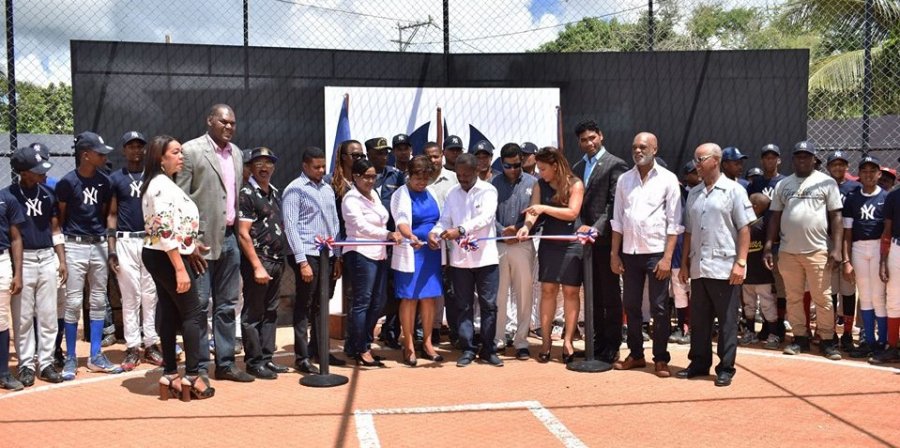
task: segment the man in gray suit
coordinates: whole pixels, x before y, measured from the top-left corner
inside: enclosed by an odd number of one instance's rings
[[[573,167],[573,173],[581,179],[586,187],[581,212],[581,219],[584,224],[578,231],[585,232],[592,227],[598,231],[599,235],[592,247],[593,252],[592,267],[594,282],[593,295],[594,351],[598,359],[611,364],[618,359],[622,335],[622,315],[623,307],[619,284],[619,275],[613,272],[610,267],[611,229],[609,222],[613,214],[613,207],[618,177],[629,169],[624,160],[608,152],[603,145],[603,135],[597,124],[591,120],[577,124],[575,132],[579,140],[579,147],[585,155]]]
[[[201,239],[210,250],[204,256],[196,255],[191,256],[191,262],[196,272],[203,274],[199,277],[198,290],[201,299],[208,307],[211,297],[213,309],[213,334],[215,345],[216,378],[241,382],[251,382],[255,378],[235,367],[235,309],[240,289],[240,253],[234,230],[243,165],[241,150],[231,142],[236,126],[235,114],[229,105],[217,104],[211,107],[207,116],[207,133],[183,144],[184,168],[176,178],[176,182],[192,199],[199,209]],[[201,340],[201,367],[208,370],[207,340]]]

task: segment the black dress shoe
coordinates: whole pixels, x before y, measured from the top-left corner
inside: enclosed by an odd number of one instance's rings
[[[63,382],[63,379],[59,372],[51,365],[50,365],[41,370],[39,378],[42,380],[51,383],[59,383]]]
[[[35,373],[33,369],[26,367],[21,370],[20,371],[18,376],[20,381],[25,387],[29,387],[33,385],[35,380]]]
[[[707,372],[698,371],[688,368],[678,371],[676,374],[677,377],[681,379],[689,379],[697,377],[706,376],[710,374]]]
[[[216,378],[219,380],[226,380],[238,382],[252,382],[256,379],[247,373],[240,370],[233,366],[223,368],[217,368],[215,372]]]
[[[505,364],[503,362],[496,353],[492,353],[486,356],[483,355],[479,357],[481,361],[493,366],[497,367],[501,367]]]
[[[264,365],[259,366],[247,366],[247,373],[259,379],[273,380],[278,378],[277,373],[269,369]]]
[[[264,367],[273,372],[278,373],[287,373],[290,371],[289,367],[278,364],[272,361],[269,361],[264,364]]]
[[[295,362],[295,369],[301,373],[312,374],[319,374],[320,372],[318,368],[308,359],[303,359]]]
[[[715,381],[715,386],[722,387],[726,387],[731,385],[732,381],[733,374],[725,372],[721,372],[717,374]]]

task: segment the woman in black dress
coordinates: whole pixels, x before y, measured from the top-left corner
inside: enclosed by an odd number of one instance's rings
[[[549,362],[552,343],[550,330],[557,305],[556,299],[561,285],[564,299],[565,330],[563,337],[562,361],[567,363],[572,361],[574,351],[573,340],[580,308],[580,289],[582,281],[582,245],[576,241],[557,241],[545,239],[540,242],[538,251],[539,263],[539,280],[541,284],[540,319],[542,328],[546,329],[543,334],[542,348],[538,356],[539,362]],[[523,240],[537,224],[541,226],[543,236],[560,235],[573,236],[581,224],[579,217],[584,193],[584,185],[573,173],[564,155],[555,147],[544,147],[535,154],[540,177],[532,192],[531,205],[525,210],[526,216],[525,224],[517,234]]]

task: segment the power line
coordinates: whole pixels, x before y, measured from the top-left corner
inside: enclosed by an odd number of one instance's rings
[[[452,39],[449,41],[456,43],[462,43],[501,37],[505,37],[530,33],[543,30],[557,28],[578,23],[583,20],[589,18],[600,19],[619,15],[620,14],[643,9],[647,6],[642,5],[598,16],[584,17],[581,19],[558,24],[505,33],[481,36],[462,39]],[[444,41],[434,41],[428,42],[411,43],[411,45],[431,45],[441,43]]]
[[[276,2],[293,5],[308,7],[308,8],[357,16],[380,19],[384,20],[397,21],[411,23],[415,22],[415,20],[404,19],[377,15],[343,9],[326,7],[304,3],[291,0],[271,0]]]

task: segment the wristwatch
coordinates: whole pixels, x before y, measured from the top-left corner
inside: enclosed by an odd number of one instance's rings
[[[457,230],[461,236],[463,236],[467,233],[466,232],[465,228],[461,226],[457,226]]]
[[[743,268],[744,267],[746,267],[746,260],[744,259],[737,259],[736,262],[737,265]]]

